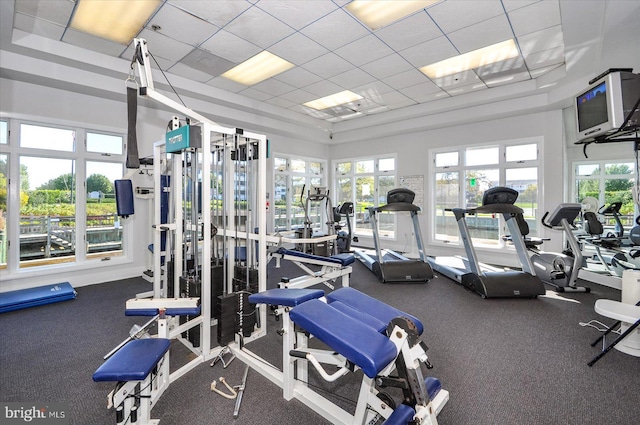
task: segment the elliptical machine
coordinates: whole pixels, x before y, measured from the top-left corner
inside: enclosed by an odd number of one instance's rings
[[[581,211],[581,204],[575,203],[563,203],[558,206],[549,217],[548,210],[543,216],[541,222],[545,227],[555,230],[562,230],[566,235],[570,250],[565,253],[559,253],[545,252],[538,250],[537,245],[542,244],[542,239],[529,244],[525,238],[528,249],[532,252],[531,261],[536,271],[537,276],[544,282],[550,285],[558,292],[590,292],[590,287],[577,286],[578,273],[583,263],[583,258],[580,246],[572,230],[575,227],[573,223]]]
[[[351,241],[357,242],[358,240],[351,235],[353,235],[351,219],[354,215],[354,207],[353,202],[345,202],[334,209],[334,225],[337,237],[336,240],[337,249],[338,253],[347,253],[351,252]],[[341,223],[341,220],[344,215],[345,218],[347,231],[345,232]]]

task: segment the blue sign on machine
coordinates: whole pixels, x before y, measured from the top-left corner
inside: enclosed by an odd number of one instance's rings
[[[197,148],[201,147],[201,128],[196,126],[186,125],[166,133],[165,137],[166,145],[166,153],[176,153],[188,148]]]

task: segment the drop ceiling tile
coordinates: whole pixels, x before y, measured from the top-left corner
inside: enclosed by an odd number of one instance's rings
[[[406,96],[412,99],[417,101],[417,100],[425,97],[434,95],[437,93],[442,93],[442,91],[437,85],[430,81],[422,82],[421,83],[398,90]]]
[[[559,4],[557,0],[545,0],[510,12],[509,16],[514,33],[518,36],[530,33],[561,24]]]
[[[394,89],[380,81],[376,81],[374,82],[365,84],[361,86],[351,89],[351,91],[373,101],[380,104],[384,104],[382,96],[385,94],[390,93],[394,91]]]
[[[285,100],[293,102],[295,104],[302,104],[307,102],[318,98],[316,95],[302,89],[298,89],[284,94],[278,97]]]
[[[401,93],[396,91],[392,91],[381,96],[381,105],[388,107],[390,109],[397,109],[408,106],[416,104],[416,102],[408,97]]]
[[[247,88],[246,86],[235,82],[226,78],[222,77],[217,77],[208,81],[206,84],[216,88],[224,90],[230,92],[237,93]]]
[[[300,105],[296,105],[296,106],[290,108],[290,110],[307,115],[324,120],[325,119],[331,118],[332,116],[322,111],[320,111]]]
[[[395,53],[364,65],[360,69],[379,79],[385,78],[408,70],[412,68],[411,64],[398,54]]]
[[[251,87],[269,94],[272,96],[279,96],[285,93],[295,90],[295,87],[278,80],[271,78],[263,81],[252,86]]]
[[[313,94],[320,98],[327,96],[344,91],[344,89],[340,86],[327,80],[323,80],[305,87],[303,89]]]
[[[382,79],[384,83],[397,90],[399,90],[411,86],[429,81],[427,77],[423,73],[416,69],[410,69],[410,70]]]
[[[214,78],[210,74],[197,70],[186,65],[182,63],[177,63],[167,70],[172,74],[181,76],[195,81],[202,82],[206,82]]]
[[[292,34],[294,29],[256,7],[252,7],[239,16],[224,27],[225,30],[237,36],[265,49],[282,39]]]
[[[300,33],[297,32],[269,47],[270,52],[296,65],[301,65],[309,61],[329,52],[328,50],[319,44]]]
[[[295,67],[273,77],[273,78],[286,83],[295,87],[304,87],[320,81],[322,79],[317,75],[312,73],[303,68],[299,67]]]
[[[355,68],[330,78],[329,80],[334,83],[346,89],[350,89],[376,80],[374,77],[358,68]]]
[[[293,102],[285,99],[281,97],[273,97],[271,98],[266,100],[265,102],[279,107],[287,109],[292,107],[296,105],[297,104]]]
[[[461,29],[447,34],[450,40],[460,53],[465,53],[514,38],[509,22],[506,15],[502,14],[473,25]]]
[[[443,36],[438,38],[422,43],[399,52],[399,54],[415,67],[421,67],[432,64],[459,54],[458,50],[454,46],[447,37]]]
[[[543,68],[536,69],[534,70],[530,70],[530,75],[531,73],[532,78],[537,78],[562,66],[562,64],[557,64],[559,65],[553,65]]]
[[[201,49],[195,48],[179,62],[194,69],[208,74],[209,78],[219,76],[235,66],[236,64],[232,62]]]
[[[65,27],[48,21],[36,18],[32,16],[19,13],[16,13],[14,19],[14,27],[23,31],[56,40],[61,40],[65,30]]]
[[[322,77],[327,79],[351,69],[352,65],[340,57],[333,53],[328,53],[309,62],[305,63],[302,67],[307,70]]]
[[[480,81],[477,82],[469,85],[451,86],[446,89],[446,92],[451,96],[457,96],[468,93],[472,92],[486,89],[488,87]]]
[[[260,47],[224,30],[220,30],[207,40],[200,47],[214,54],[215,55],[236,63],[240,63],[254,56],[262,51]]]
[[[313,0],[312,7],[308,2],[302,1],[280,0],[264,0],[257,2],[257,7],[261,9],[297,30],[299,30],[335,10],[339,7],[330,0]]]
[[[62,38],[64,42],[94,51],[114,56],[119,56],[126,48],[126,46],[79,31],[69,28],[68,27]]]
[[[504,6],[506,11],[509,12],[526,6],[542,1],[540,0],[502,0],[502,2]]]
[[[491,76],[491,78],[487,78],[483,79],[484,83],[489,87],[495,87],[532,79],[529,73],[527,70],[520,72],[513,72],[509,74],[497,75]]]
[[[138,37],[147,40],[148,51],[153,55],[157,55],[166,59],[171,60],[178,61],[188,54],[194,48],[191,46],[148,29],[143,29]]]
[[[470,70],[435,79],[432,79],[434,83],[448,92],[455,87],[460,87],[469,85],[476,84],[480,81],[476,73],[472,70]]]
[[[554,48],[564,46],[562,28],[559,24],[558,26],[551,27],[543,30],[531,33],[518,37],[518,43],[522,52],[525,57],[531,54]]]
[[[356,66],[360,66],[394,53],[395,52],[372,33],[344,46],[334,51],[335,53]]]
[[[207,39],[220,28],[206,21],[188,13],[170,4],[164,4],[154,16],[150,20],[145,27],[151,29],[152,24],[160,27],[157,32],[187,44],[194,46],[198,46]]]
[[[215,2],[199,0],[170,0],[166,3],[176,6],[189,13],[202,18],[210,22],[219,27],[222,27],[252,6],[249,2],[233,0],[216,0]]]
[[[305,35],[331,51],[335,50],[348,43],[364,36],[371,32],[360,23],[347,12],[341,9],[339,9],[299,30]]]
[[[75,3],[68,0],[31,0],[27,1],[24,0],[15,2],[15,12],[20,13],[34,17],[60,25],[66,26],[69,22],[74,9]]]
[[[476,74],[482,78],[488,77],[492,75],[496,75],[502,73],[509,73],[518,72],[526,70],[524,59],[519,56],[514,58],[513,58],[490,64],[485,65],[475,69]]]
[[[530,70],[549,67],[549,66],[564,63],[565,59],[564,54],[564,47],[561,46],[540,52],[530,54],[525,57],[526,64]]]
[[[505,13],[499,0],[485,0],[481,1],[473,0],[457,0],[455,1],[445,1],[434,5],[427,9],[427,13],[432,17],[445,34],[447,34],[460,29],[480,22]]]
[[[270,94],[257,90],[252,87],[250,87],[238,93],[241,95],[252,98],[253,99],[261,101],[265,101],[269,99],[275,97]]]
[[[397,51],[403,50],[426,41],[442,36],[442,32],[437,26],[426,12],[420,12],[375,31],[375,35],[392,48]]]

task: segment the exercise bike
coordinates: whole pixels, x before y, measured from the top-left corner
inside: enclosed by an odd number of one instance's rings
[[[578,273],[583,261],[582,253],[578,241],[572,231],[575,227],[573,223],[581,211],[581,204],[575,203],[562,203],[550,215],[547,211],[542,218],[541,222],[545,227],[555,230],[562,230],[566,235],[569,248],[565,253],[559,253],[545,252],[538,250],[538,245],[542,244],[542,239],[525,239],[525,243],[532,254],[531,261],[536,271],[536,275],[544,282],[552,286],[558,292],[590,292],[590,287],[577,286]]]

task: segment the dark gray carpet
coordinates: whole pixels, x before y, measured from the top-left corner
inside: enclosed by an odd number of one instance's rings
[[[423,337],[430,349],[428,354],[435,367],[430,374],[439,378],[450,393],[450,400],[438,418],[440,424],[458,425],[471,424],[636,424],[640,415],[640,359],[614,350],[591,368],[585,364],[598,352],[589,344],[599,335],[596,330],[579,326],[579,322],[598,319],[610,324],[610,319],[599,317],[592,308],[597,298],[620,299],[618,291],[592,284],[591,294],[565,294],[532,300],[508,299],[484,300],[441,276],[426,284],[380,284],[365,267],[356,261],[351,279],[352,286],[420,318],[426,327]],[[69,402],[71,424],[110,424],[115,422],[113,412],[105,409],[106,395],[112,388],[111,383],[94,383],[91,377],[107,352],[125,338],[131,325],[145,321],[123,315],[125,300],[150,287],[141,279],[130,279],[79,288],[77,300],[0,314],[0,402]],[[153,411],[152,417],[161,419],[161,425],[194,424],[325,424],[325,420],[297,401],[285,402],[278,388],[254,371],[250,371],[240,416],[236,421],[232,417],[234,402],[213,394],[209,389],[211,381],[223,375],[233,386],[240,383],[244,365],[235,359],[226,370],[219,364],[212,368],[204,363],[172,384]],[[323,385],[342,406],[349,407],[357,395],[358,377],[354,374],[336,383]],[[273,333],[248,346],[278,366],[281,347],[279,337]],[[269,285],[274,286],[281,276],[296,277],[298,268],[283,263],[283,269],[269,269]],[[172,345],[172,364],[190,355],[181,344]],[[270,330],[278,325],[270,318]]]

